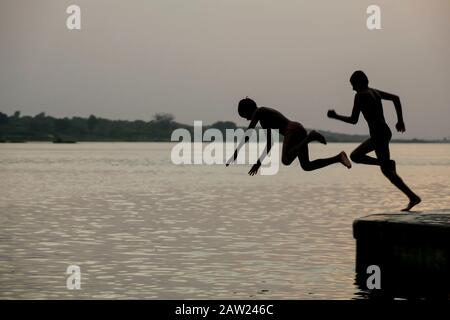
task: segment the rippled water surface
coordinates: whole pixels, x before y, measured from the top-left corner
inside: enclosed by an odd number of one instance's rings
[[[358,290],[354,285],[354,258],[355,244],[352,235],[352,221],[367,214],[398,210],[406,204],[406,198],[384,178],[376,167],[356,165],[350,171],[338,164],[315,172],[303,172],[296,161],[291,167],[282,167],[276,176],[248,176],[249,165],[232,166],[174,165],[170,160],[171,143],[81,143],[70,145],[57,145],[45,143],[0,144],[0,298],[248,298],[345,299],[357,297]],[[399,174],[424,200],[417,210],[450,208],[450,149],[448,144],[392,144],[392,153],[397,162]],[[310,158],[334,154],[342,150],[351,151],[356,144],[331,144],[326,146],[313,145]],[[70,265],[81,266],[81,290],[67,290],[65,269]]]

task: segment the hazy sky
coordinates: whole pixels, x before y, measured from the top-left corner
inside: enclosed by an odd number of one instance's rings
[[[91,114],[114,119],[150,119],[155,112],[172,112],[178,121],[188,123],[199,120],[209,123],[219,120],[229,120],[244,124],[237,115],[236,102],[247,95],[255,99],[259,105],[276,107],[290,118],[301,122],[307,127],[350,133],[360,133],[368,131],[365,123],[353,126],[327,119],[326,110],[333,107],[343,113],[350,113],[354,95],[347,80],[354,69],[366,70],[373,87],[400,94],[404,108],[407,131],[404,137],[450,137],[450,0],[344,0],[340,1],[330,0],[120,0],[0,0],[0,111],[10,114],[16,110],[32,116],[42,111],[55,116],[87,116]],[[66,28],[66,7],[71,4],[80,5],[82,12],[82,30],[72,32]],[[381,6],[382,30],[369,31],[366,26],[366,9],[371,3]],[[386,102],[385,113],[391,127],[395,122],[394,106]]]

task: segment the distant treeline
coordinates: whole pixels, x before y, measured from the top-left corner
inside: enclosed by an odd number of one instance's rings
[[[92,115],[87,118],[80,117],[64,118],[57,118],[49,116],[42,112],[34,116],[21,116],[20,111],[16,111],[13,115],[8,116],[7,114],[0,112],[0,140],[4,142],[9,141],[65,141],[170,141],[171,135],[174,130],[178,128],[184,128],[193,133],[193,126],[182,124],[175,121],[173,115],[165,113],[159,113],[154,115],[152,119],[148,121],[138,120],[133,121],[119,120],[113,120],[97,117]],[[220,121],[208,126],[204,126],[204,128],[215,127],[223,132],[227,129],[233,129],[237,128],[235,123],[228,121]]]
[[[64,118],[57,118],[47,115],[43,112],[34,116],[22,115],[20,111],[10,115],[0,112],[0,142],[47,141],[161,141],[170,141],[172,132],[178,128],[185,128],[193,134],[193,126],[176,122],[173,115],[166,113],[156,113],[150,121],[137,120],[133,121],[121,120],[113,120],[97,117],[92,115],[87,118],[80,117]],[[329,142],[360,142],[368,138],[363,135],[351,135],[319,130]],[[234,122],[228,121],[219,121],[209,125],[204,125],[202,129],[215,128],[224,133],[226,129],[234,129],[238,128]],[[401,142],[432,142],[415,139],[411,140],[404,140]],[[447,140],[433,141],[434,142],[447,142]]]

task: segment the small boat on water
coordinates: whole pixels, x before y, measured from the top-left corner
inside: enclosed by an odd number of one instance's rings
[[[64,143],[66,144],[71,143],[69,144],[77,143],[77,141],[73,140],[69,140],[58,138],[57,138],[53,140],[53,143]]]

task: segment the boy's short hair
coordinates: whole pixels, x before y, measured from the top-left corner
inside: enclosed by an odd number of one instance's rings
[[[352,74],[350,78],[350,82],[353,84],[358,84],[364,86],[368,86],[369,82],[367,75],[362,71],[361,70],[357,70]]]
[[[238,108],[238,112],[241,117],[244,117],[252,114],[257,107],[257,105],[255,101],[247,97],[239,101]]]

